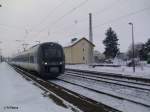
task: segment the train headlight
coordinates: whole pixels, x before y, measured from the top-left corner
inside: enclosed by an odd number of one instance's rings
[[[62,62],[59,62],[59,64],[64,64],[64,61],[60,61]]]
[[[43,64],[47,65],[49,63],[46,62]]]

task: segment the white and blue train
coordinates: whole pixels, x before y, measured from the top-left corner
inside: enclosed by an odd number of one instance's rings
[[[18,67],[22,68],[29,71],[35,72],[43,78],[55,78],[61,74],[63,74],[65,70],[65,58],[62,46],[56,43],[51,42],[48,42],[44,43],[38,44],[32,47],[28,50],[18,54],[11,59],[10,64],[11,64]]]

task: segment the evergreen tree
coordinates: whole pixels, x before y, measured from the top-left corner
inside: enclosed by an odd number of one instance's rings
[[[149,53],[150,51],[150,39],[148,39],[148,40],[145,44],[147,53]]]
[[[104,53],[107,59],[108,58],[114,58],[115,57],[118,52],[119,54],[119,51],[118,44],[119,46],[118,41],[117,34],[113,31],[111,27],[107,29],[106,34],[105,32],[106,37],[103,41],[104,47],[105,45],[105,49]]]
[[[150,52],[150,39],[148,39],[148,41],[144,44],[143,44],[142,48],[139,52],[141,56],[141,60],[148,60],[148,55]]]
[[[140,60],[147,60],[147,55],[146,51],[145,47],[146,49],[145,44],[143,44],[141,50],[140,48],[139,54]]]

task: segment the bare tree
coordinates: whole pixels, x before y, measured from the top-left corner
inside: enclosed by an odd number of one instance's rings
[[[134,51],[135,55],[134,53],[135,57],[136,58],[140,58],[140,52],[143,47],[144,44],[142,43],[136,43],[134,46]],[[133,48],[132,50],[132,45],[130,45],[128,50],[127,53],[127,54],[130,60],[132,58]]]

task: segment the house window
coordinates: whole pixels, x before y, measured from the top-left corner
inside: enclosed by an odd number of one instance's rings
[[[83,53],[85,51],[84,47],[83,49]]]
[[[85,58],[83,55],[83,60],[84,62]]]

